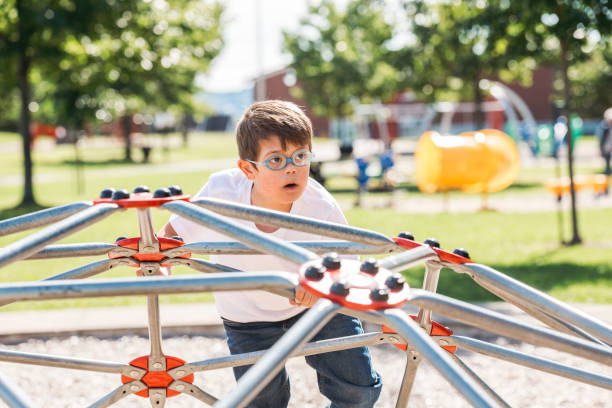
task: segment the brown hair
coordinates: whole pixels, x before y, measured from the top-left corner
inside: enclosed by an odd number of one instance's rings
[[[279,100],[268,100],[252,104],[245,112],[237,125],[236,137],[240,159],[257,160],[259,152],[259,141],[267,139],[274,135],[279,137],[283,150],[288,143],[296,145],[306,145],[312,150],[312,128],[311,121],[299,107],[293,103]]]

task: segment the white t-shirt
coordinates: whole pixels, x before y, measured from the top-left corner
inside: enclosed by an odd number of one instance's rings
[[[291,305],[288,299],[265,291],[243,291],[215,292],[214,295],[218,312],[222,317],[236,322],[279,321],[292,317],[303,311],[303,307]],[[309,177],[307,186],[300,198],[293,203],[290,213],[293,214],[346,225],[347,222],[337,202],[318,182]],[[240,169],[234,168],[212,174],[207,182],[194,198],[213,197],[244,204],[251,205],[250,199],[253,182],[245,177]],[[300,266],[272,255],[210,255],[210,261],[245,271],[284,271],[297,273]],[[212,230],[173,214],[169,221],[176,232],[187,242],[214,242],[235,240]],[[269,235],[288,241],[330,240],[318,235],[281,228]],[[231,219],[241,225],[259,231],[253,222],[243,220]]]

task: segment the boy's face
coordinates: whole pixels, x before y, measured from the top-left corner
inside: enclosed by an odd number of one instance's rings
[[[261,164],[253,164],[245,160],[239,160],[238,165],[245,175],[254,182],[251,198],[252,204],[262,207],[284,211],[289,211],[292,205],[303,193],[307,185],[310,165],[298,167],[291,163],[281,170],[272,170]],[[273,135],[265,139],[260,140],[258,157],[255,161],[262,163],[269,157],[275,154],[282,154],[290,158],[297,150],[310,150],[308,146],[299,146],[288,143],[284,150],[278,136]]]

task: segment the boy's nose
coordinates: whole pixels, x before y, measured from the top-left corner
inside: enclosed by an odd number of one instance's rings
[[[284,170],[286,174],[291,174],[295,173],[297,169],[295,165],[292,163],[288,163]]]

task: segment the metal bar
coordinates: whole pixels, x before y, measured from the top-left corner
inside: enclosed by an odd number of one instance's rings
[[[149,294],[192,293],[214,291],[283,289],[294,288],[297,284],[297,276],[291,273],[281,272],[245,272],[240,274],[232,273],[222,273],[206,275],[164,277],[132,278],[98,279],[94,281],[71,280],[39,282],[25,282],[0,285],[0,301],[31,300],[41,300],[52,299],[139,295]]]
[[[450,336],[446,337],[440,336],[440,339],[444,338],[449,345],[454,345],[470,351],[497,358],[527,367],[592,385],[612,390],[612,378],[592,373],[569,366],[557,363],[553,361],[513,350],[507,349],[497,345],[474,339],[462,336]]]
[[[577,327],[559,319],[553,316],[549,316],[542,312],[542,315],[546,316],[558,323],[560,326],[564,327],[567,332],[573,334],[577,335],[589,340],[605,346],[611,346],[581,329]]]
[[[338,338],[322,340],[305,344],[290,354],[289,358],[327,353],[347,349],[393,342],[392,338],[393,334],[375,332]],[[181,378],[188,374],[198,372],[238,366],[250,365],[256,363],[266,352],[266,350],[252,352],[212,358],[206,360],[188,363],[167,372],[174,378]],[[177,373],[182,370],[181,374]]]
[[[426,265],[423,286],[423,290],[435,293],[437,289],[440,272],[442,265],[438,263],[430,262],[426,262]],[[432,325],[431,320],[432,311],[428,309],[419,308],[417,315],[417,322],[425,329],[426,333],[430,334]]]
[[[228,236],[264,252],[275,255],[300,265],[308,261],[319,258],[317,255],[310,251],[288,243],[280,239],[258,231],[241,226],[234,222],[229,221],[213,212],[183,201],[173,201],[160,206],[177,214],[206,227]]]
[[[340,306],[326,299],[321,299],[300,318],[265,354],[262,358],[239,379],[236,388],[229,395],[214,405],[219,408],[240,407],[246,406],[269,382],[282,368],[284,363],[293,350],[306,342],[322,328],[335,314]]]
[[[21,390],[6,376],[2,373],[0,373],[0,399],[6,403],[9,408],[30,408],[34,407],[33,403],[29,399],[22,390]]]
[[[407,407],[410,396],[418,368],[421,361],[419,354],[412,350],[406,350],[406,361],[405,368],[396,404],[396,408],[403,408]]]
[[[10,244],[5,247],[0,249],[0,268],[11,263],[27,257],[37,252],[46,245],[56,241],[84,228],[89,225],[106,217],[119,208],[116,204],[101,204],[88,208],[59,222],[20,240]]]
[[[370,254],[389,253],[400,249],[395,244],[386,246],[376,246],[344,241],[291,241],[290,243],[318,254],[322,254],[330,252],[335,252],[339,254]],[[162,251],[163,254],[169,257],[173,257],[187,253],[202,254],[223,254],[240,255],[261,254],[262,252],[247,246],[239,242],[227,241],[229,242],[195,242]]]
[[[463,395],[468,402],[474,406],[486,408],[499,406],[480,386],[456,365],[444,349],[440,348],[411,318],[399,309],[389,309],[382,312],[388,322],[388,326],[405,338],[410,345],[424,358],[458,391]]]
[[[607,346],[605,343],[581,329],[559,319],[549,315],[541,311],[524,299],[518,298],[497,287],[481,282],[479,285],[509,303],[514,305],[529,315],[542,322],[550,327],[565,333],[579,336],[602,345]]]
[[[492,398],[502,407],[507,408],[511,408],[511,406],[505,401],[479,376],[461,359],[455,354],[449,353],[451,357],[466,373],[486,391],[488,395]]]
[[[150,403],[152,407],[156,407],[163,408],[166,402],[166,388],[155,387],[153,388],[149,388],[149,397]]]
[[[0,221],[0,236],[6,235],[30,229],[50,224],[63,219],[84,209],[92,206],[92,202],[83,201],[55,207],[38,211],[8,219]]]
[[[60,280],[69,279],[83,279],[104,272],[121,263],[128,263],[124,260],[114,259],[107,259],[98,261],[52,276],[44,279],[42,281]],[[12,303],[15,301],[4,301],[0,302],[0,306],[4,306]]]
[[[429,246],[422,246],[408,250],[396,255],[389,256],[380,260],[379,263],[380,267],[393,271],[402,271],[410,267],[430,259],[438,259],[437,255]]]
[[[131,367],[125,364],[94,360],[42,354],[12,351],[4,350],[0,350],[0,361],[12,363],[29,364],[34,365],[91,371],[109,373],[121,373],[126,369]]]
[[[243,272],[239,270],[228,266],[220,264],[214,263],[207,260],[195,258],[172,258],[163,262],[172,266],[180,265],[188,267],[195,270],[199,272],[207,273],[222,272]]]
[[[502,314],[492,311],[438,294],[434,294],[420,290],[411,290],[408,302],[419,307],[429,308],[438,313],[491,332],[518,339],[537,345],[552,348],[605,364],[612,365],[612,351],[607,347],[572,336],[557,332],[550,329],[533,327],[514,320]]]
[[[346,308],[342,308],[339,312],[340,313],[354,317],[355,317],[363,321],[367,321],[373,323],[382,325],[387,324],[386,320],[380,313],[373,311],[364,311]]]
[[[199,272],[207,273],[222,272],[244,272],[237,269],[227,266],[210,262],[202,259],[192,258],[187,259],[181,258],[172,258],[164,262],[170,265],[183,265],[191,268]],[[266,288],[267,291],[287,298],[291,300],[295,300],[295,288],[290,288],[282,289]]]
[[[159,300],[158,295],[148,295],[147,300],[148,328],[150,344],[149,367],[149,371],[166,371],[166,361],[162,349],[162,334],[160,321]]]
[[[582,329],[609,344],[612,345],[612,327],[601,321],[546,294],[539,291],[492,268],[479,264],[464,264],[462,268],[455,268],[456,271],[469,274],[475,282],[487,284],[490,287],[494,287],[503,292],[511,295],[516,298],[523,299],[540,310],[561,320],[566,321]]]
[[[46,259],[70,257],[85,256],[93,256],[104,255],[114,249],[121,248],[114,244],[102,243],[87,243],[83,244],[68,244],[49,246],[45,247],[41,251],[30,256],[24,259],[32,260],[39,259]]]
[[[153,226],[151,208],[137,208],[137,215],[140,233],[139,248],[139,252],[146,253],[153,253],[159,251],[158,241],[155,234]]]
[[[178,380],[174,380],[168,387],[168,389],[171,389],[191,396],[211,406],[216,402],[217,402],[217,398],[206,392],[196,385],[194,384]]]
[[[261,224],[275,226],[320,235],[371,245],[380,246],[396,245],[393,241],[383,234],[365,229],[329,222],[314,219],[273,210],[241,204],[214,198],[199,198],[191,201],[192,203],[223,215],[255,222]]]
[[[114,266],[118,264],[117,260],[113,259],[104,259],[97,261],[93,262],[52,276],[47,278],[43,279],[43,281],[59,280],[70,279],[81,279],[93,276],[100,273],[104,272],[110,269]]]
[[[136,380],[122,385],[101,398],[88,407],[91,408],[104,408],[108,407],[131,394],[137,392],[147,389],[146,385],[140,381]]]

